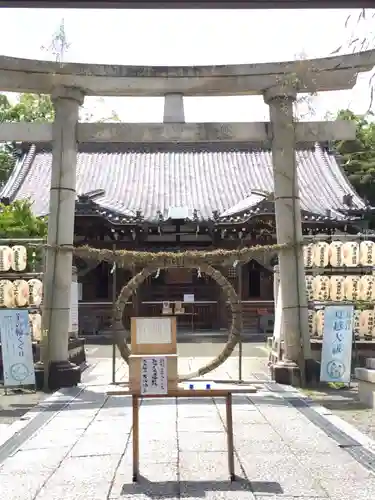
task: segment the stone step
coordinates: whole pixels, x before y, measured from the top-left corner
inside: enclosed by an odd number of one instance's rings
[[[358,381],[359,380],[375,384],[375,370],[361,367],[358,368],[355,368],[355,377]]]
[[[375,358],[367,358],[366,361],[366,368],[370,369],[375,370]]]

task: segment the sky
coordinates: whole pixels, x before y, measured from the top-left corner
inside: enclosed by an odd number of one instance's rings
[[[348,41],[354,37],[360,41],[370,35],[375,22],[371,17],[375,10],[369,12],[368,20],[355,22],[361,9],[289,10],[153,10],[1,9],[0,51],[2,55],[34,59],[55,59],[50,43],[63,18],[67,40],[70,45],[64,56],[64,62],[71,62],[134,65],[198,65],[273,62],[300,58],[302,53],[308,58],[329,56],[341,45],[341,53],[352,52],[353,48],[348,46]],[[185,117],[187,122],[254,121],[269,120],[268,109],[261,97],[245,96],[185,98]],[[124,122],[161,122],[163,113],[163,98],[122,98],[86,98],[85,106],[95,119],[107,117],[113,109]],[[369,103],[369,74],[362,74],[353,90],[327,93],[313,97],[311,101],[314,111],[313,116],[304,105],[300,111],[305,118],[322,119],[340,109],[349,107],[356,113],[365,113]],[[352,20],[345,26],[349,14]]]

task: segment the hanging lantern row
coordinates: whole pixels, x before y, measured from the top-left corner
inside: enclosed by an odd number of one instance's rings
[[[316,301],[320,302],[331,301],[335,302],[348,301],[356,301],[375,302],[375,276],[370,275],[358,276],[346,276],[342,275],[326,276],[322,275],[314,276],[310,275],[306,277],[306,287],[307,297],[309,301]]]
[[[374,309],[367,309],[363,310],[355,310],[354,312],[353,333],[356,339],[360,339],[373,340],[375,337],[375,314]],[[310,337],[321,340],[323,339],[324,325],[324,316],[325,312],[323,309],[316,311],[309,310],[308,315]]]
[[[367,267],[371,267],[375,266],[375,244],[371,241],[363,241],[359,243],[354,241],[347,242],[337,241],[333,241],[330,243],[326,242],[312,243],[305,245],[303,249],[304,257],[304,264],[306,268],[310,268],[315,267],[324,268],[329,266],[338,268],[345,267],[356,267],[360,266]]]

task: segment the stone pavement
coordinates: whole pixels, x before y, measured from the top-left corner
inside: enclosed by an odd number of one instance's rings
[[[298,392],[269,383],[258,383],[259,392],[255,394],[234,396],[233,414],[235,438],[237,482],[230,483],[228,478],[225,431],[225,407],[223,399],[207,400],[143,400],[140,413],[140,471],[143,477],[138,485],[131,482],[131,410],[129,397],[106,397],[106,391],[114,387],[107,385],[110,374],[110,360],[100,360],[94,368],[86,373],[81,388],[64,391],[54,397],[55,408],[58,397],[64,405],[58,412],[52,412],[42,427],[38,428],[7,457],[0,453],[0,497],[9,500],[115,500],[164,498],[168,499],[249,500],[303,499],[362,500],[375,498],[375,476],[371,469],[371,458],[375,462],[375,456],[370,453],[371,443],[367,449],[348,436],[333,431],[328,425],[323,431],[321,423],[325,417],[303,402]],[[117,375],[118,380],[127,378],[127,367],[119,364]],[[219,368],[215,378],[224,378],[229,365]],[[187,363],[194,364],[194,360],[181,360],[182,364]],[[49,410],[48,400],[41,404]],[[260,379],[260,373],[255,373],[253,379]]]

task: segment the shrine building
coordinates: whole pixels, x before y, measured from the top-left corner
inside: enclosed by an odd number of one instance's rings
[[[77,193],[75,225],[75,245],[87,244],[93,247],[152,251],[211,250],[221,248],[232,249],[255,245],[276,243],[271,147],[254,143],[173,143],[166,144],[127,144],[123,143],[79,144],[77,164]],[[301,200],[303,234],[360,233],[366,228],[366,203],[357,194],[344,174],[340,161],[328,143],[298,144],[297,154],[298,176]],[[159,271],[145,282],[127,305],[125,313],[127,325],[131,316],[158,316],[166,306],[193,296],[194,304],[184,304],[184,313],[178,316],[178,332],[210,330],[227,330],[229,312],[220,288],[216,283],[198,270],[171,269]],[[243,335],[272,331],[274,310],[273,271],[276,255],[262,255],[245,265],[221,269],[240,295],[243,307]],[[48,216],[52,156],[51,144],[23,144],[20,148],[20,156],[13,173],[0,194],[3,202],[29,198],[33,203],[33,211],[38,216]],[[80,294],[79,310],[81,335],[110,333],[112,310],[114,272],[110,265],[103,263],[89,267],[84,263],[75,261],[79,270]],[[116,293],[138,270],[116,269]]]

